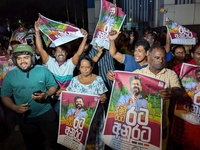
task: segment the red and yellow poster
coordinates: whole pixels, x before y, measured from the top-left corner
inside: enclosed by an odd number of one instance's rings
[[[135,149],[142,150],[161,150],[162,140],[162,101],[158,93],[159,90],[163,90],[165,86],[165,82],[148,76],[136,73],[125,72],[115,71],[115,78],[111,95],[104,129],[103,133],[103,137],[105,144],[114,149],[123,150],[131,150]]]
[[[178,98],[177,103],[175,109],[175,115],[192,124],[196,125],[200,125],[200,66],[193,65],[185,63],[183,63],[182,66],[180,74],[180,78],[183,86],[185,88],[185,92],[182,98]]]
[[[77,150],[84,150],[87,142],[87,139],[92,121],[98,105],[98,96],[96,95],[89,95],[70,92],[64,91],[61,94],[61,98],[60,117],[59,124],[58,143],[59,143],[70,149]]]
[[[39,28],[43,34],[49,38],[55,45],[56,46],[58,46],[76,39],[82,37],[83,37],[83,35],[80,31],[80,29],[69,24],[64,23],[52,20],[43,16],[40,13],[39,16],[39,20],[38,18],[39,24]],[[48,44],[50,43],[45,43]]]
[[[10,41],[18,41],[22,43],[27,44],[25,37],[26,37],[28,33],[28,29],[24,27],[19,27],[19,28],[15,30],[12,34]]]
[[[168,31],[170,35],[171,43],[174,44],[180,44],[191,45],[195,45],[196,43],[196,39],[197,35],[196,33],[191,31],[187,28],[181,25],[180,25],[174,21],[173,21],[168,18],[166,18],[166,24],[167,24],[166,26]]]
[[[4,76],[3,72],[4,68],[8,66],[7,58],[4,56],[0,56],[0,86],[1,88]]]
[[[99,18],[96,28],[94,32],[93,37],[91,44],[94,46],[96,46],[96,44],[99,46],[103,46],[105,49],[109,49],[109,40],[108,35],[111,30],[114,30],[119,31],[122,25],[126,15],[125,14],[122,10],[122,9],[118,7],[114,4],[105,0],[101,0],[101,6]]]

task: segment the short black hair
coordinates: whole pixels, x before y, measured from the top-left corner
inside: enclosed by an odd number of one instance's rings
[[[177,45],[173,47],[172,52],[174,54],[176,49],[179,48],[183,48],[185,52],[185,47],[182,45]]]
[[[65,45],[60,45],[55,48],[59,47],[64,51],[66,51],[67,50]]]
[[[135,48],[137,48],[139,46],[143,46],[146,52],[147,51],[151,48],[150,47],[149,42],[147,40],[143,39],[139,40],[135,43]]]
[[[140,80],[140,83],[142,83],[140,77],[138,76],[131,76],[129,80],[129,84],[132,84],[130,83],[134,80]]]
[[[94,61],[87,55],[82,56],[84,57],[80,57],[77,67],[80,68],[80,64],[82,60],[87,60],[90,64],[93,69],[94,67]]]
[[[131,86],[131,82],[134,80],[139,80],[141,85],[142,85],[142,82],[140,77],[138,76],[131,76],[129,80],[130,88],[130,92],[132,93],[133,92]]]
[[[150,53],[147,55],[150,55],[154,49],[159,49],[165,52],[165,56],[166,55],[166,51],[164,47],[159,45],[152,45],[149,50],[148,52]]]
[[[84,100],[81,96],[77,96],[75,97],[74,98],[74,102],[75,104],[77,99],[82,99],[82,100],[84,104]]]
[[[29,52],[15,52],[17,53],[12,53],[12,55],[15,59],[16,58],[21,55],[28,55],[33,56],[33,54]]]
[[[157,33],[154,31],[150,31],[146,34],[148,35],[149,34],[152,38],[153,36],[154,42],[157,38]]]
[[[192,48],[191,53],[194,53],[200,46],[200,42],[197,42],[199,43],[195,43],[197,44]]]
[[[110,8],[116,8],[116,6],[115,5],[111,5]]]

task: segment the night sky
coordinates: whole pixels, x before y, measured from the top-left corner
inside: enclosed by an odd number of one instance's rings
[[[0,0],[0,18],[2,19],[1,24],[4,23],[6,19],[8,19],[10,24],[11,29],[15,29],[19,27],[17,20],[21,20],[25,27],[29,28],[29,27],[33,26],[34,22],[38,17],[38,13],[40,13],[44,16],[53,20],[58,21],[66,22],[67,21],[74,24],[80,28],[83,27],[87,30],[87,0]],[[68,14],[67,12],[68,9]]]

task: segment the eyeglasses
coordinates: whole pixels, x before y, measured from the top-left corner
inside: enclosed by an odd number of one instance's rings
[[[199,56],[200,56],[200,52],[193,52],[196,54]]]

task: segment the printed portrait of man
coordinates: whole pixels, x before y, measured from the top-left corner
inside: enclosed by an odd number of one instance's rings
[[[84,109],[84,99],[80,96],[76,96],[74,99],[75,108],[72,108],[68,110],[66,115],[67,117],[70,116],[74,116],[74,118],[78,118],[77,117],[81,119],[81,118],[85,118],[87,113],[86,112]]]
[[[109,32],[110,32],[110,31],[113,26],[115,21],[116,11],[116,6],[115,5],[111,5],[108,12],[108,15],[104,16],[102,20],[102,23],[104,23],[105,28],[104,26],[104,31]]]
[[[196,69],[198,70],[195,70],[196,81],[194,82],[190,82],[185,85],[185,90],[190,90],[194,91],[194,94],[198,93],[199,91],[200,93],[200,69]]]
[[[118,105],[127,107],[127,110],[129,110],[133,107],[135,107],[135,111],[140,111],[140,108],[147,108],[147,105],[148,101],[143,98],[141,94],[142,90],[142,83],[141,79],[137,76],[131,76],[129,80],[130,88],[130,92],[131,93],[122,95],[118,101],[117,105],[115,106],[119,106]]]

